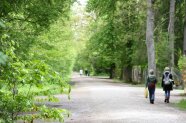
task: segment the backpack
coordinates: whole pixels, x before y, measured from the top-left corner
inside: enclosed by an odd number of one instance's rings
[[[148,77],[149,83],[155,83],[156,81],[156,77],[153,75],[152,75]]]
[[[153,88],[155,88],[156,81],[156,77],[154,75],[150,75],[149,77],[148,75],[148,87]]]
[[[164,72],[164,79],[163,80],[165,85],[169,85],[172,84],[172,80],[170,78],[170,74],[169,72],[167,76]]]

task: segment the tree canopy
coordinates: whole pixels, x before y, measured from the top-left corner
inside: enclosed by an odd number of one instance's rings
[[[89,0],[87,6],[87,11],[92,18],[90,24],[87,28],[87,33],[90,37],[86,44],[86,49],[82,51],[81,55],[82,57],[78,60],[78,64],[82,67],[91,69],[94,74],[98,74],[104,72],[109,73],[111,78],[116,77],[123,79],[127,82],[132,82],[132,71],[135,66],[138,66],[142,68],[142,73],[146,71],[148,67],[149,60],[147,56],[148,52],[149,53],[153,51],[147,51],[148,46],[146,46],[146,41],[147,19],[147,1],[137,0],[129,0],[125,1],[119,0]],[[184,18],[185,14],[184,12],[185,8],[184,5],[185,5],[184,1],[175,1],[175,12],[171,10],[174,4],[172,4],[167,0],[163,1],[159,0],[154,0],[156,1],[151,1],[155,13],[154,18],[154,29],[151,31],[155,34],[149,39],[154,39],[155,53],[155,59],[154,63],[157,67],[157,70],[161,71],[167,66],[172,66],[174,60],[175,64],[174,68],[178,68],[178,62],[182,55],[183,51],[183,32]],[[175,26],[173,28],[176,32],[173,40],[175,47],[170,43],[170,37],[174,31],[170,31],[170,18],[171,17],[175,18],[175,22],[171,23]],[[175,58],[173,60],[172,52]],[[141,75],[142,79],[145,76]]]
[[[61,109],[47,107],[42,103],[38,105],[36,102],[51,101],[55,101],[58,99],[51,95],[59,93],[70,93],[70,87],[67,82],[72,70],[74,62],[75,54],[72,36],[73,32],[71,26],[71,7],[75,1],[71,0],[15,0],[11,1],[5,0],[0,0],[0,39],[1,63],[0,68],[1,72],[0,77],[0,88],[1,86],[0,97],[1,102],[0,105],[1,112],[0,118],[1,122],[13,122],[17,120],[32,121],[35,119],[45,118],[58,119],[59,121],[63,121],[64,115],[68,115],[68,111]],[[43,100],[36,99],[36,97],[42,95],[49,96]],[[35,112],[31,116],[29,112]]]

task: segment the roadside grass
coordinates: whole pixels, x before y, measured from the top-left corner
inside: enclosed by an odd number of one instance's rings
[[[181,101],[180,99],[180,102],[176,104],[177,107],[183,110],[186,110],[186,99],[182,99]]]

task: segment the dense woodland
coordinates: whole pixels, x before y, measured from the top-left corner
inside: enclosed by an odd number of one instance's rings
[[[148,70],[148,67],[155,70],[160,73],[163,72],[164,68],[168,66],[176,70],[175,74],[181,74],[177,71],[185,62],[182,57],[186,46],[184,44],[184,35],[186,3],[182,0],[137,0],[89,0],[87,6],[86,11],[92,14],[92,18],[90,24],[87,28],[90,39],[86,43],[86,47],[78,57],[78,61],[79,61],[77,66],[85,68],[89,68],[93,74],[99,74],[106,73],[110,75],[110,78],[119,78],[127,82],[132,82],[132,71],[135,66],[139,67],[142,72],[141,73]],[[145,74],[141,74],[142,79]]]
[[[64,93],[69,96],[71,88],[68,83],[72,70],[88,69],[92,75],[106,74],[113,78],[119,78],[125,82],[132,82],[132,72],[134,67],[138,67],[142,72],[152,69],[162,72],[165,66],[169,66],[173,70],[182,71],[186,65],[186,59],[183,54],[186,54],[186,0],[94,0],[87,1],[87,6],[81,10],[78,7],[74,10],[72,8],[74,4],[75,0],[1,0],[0,3],[0,90],[0,122],[13,122],[19,120],[29,121],[32,122],[36,119],[42,119],[49,118],[56,119],[62,122],[65,116],[70,114],[64,109],[51,108],[44,105],[44,102],[49,101],[53,102],[58,101],[52,94]],[[73,11],[79,12],[82,16],[79,16]],[[46,98],[35,98],[39,96],[46,96]],[[76,1],[77,6],[82,4]],[[143,78],[143,74],[139,75]]]
[[[1,61],[0,70],[0,116],[1,122],[13,122],[17,120],[33,121],[34,119],[49,118],[57,119],[62,122],[64,115],[68,115],[68,111],[60,109],[47,107],[41,103],[47,101],[58,101],[52,94],[63,93],[69,94],[70,88],[67,82],[71,73],[75,59],[75,55],[73,35],[71,24],[71,7],[74,1],[68,0],[0,0],[0,51],[0,63]],[[43,99],[35,99],[34,97],[46,94],[47,98]]]

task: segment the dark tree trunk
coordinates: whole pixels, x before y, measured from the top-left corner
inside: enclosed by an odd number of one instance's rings
[[[122,66],[120,76],[120,80],[123,80],[124,76],[123,78],[124,72],[124,68]]]
[[[132,82],[132,66],[126,66],[128,67],[124,67],[123,72],[123,78],[124,82]]]
[[[110,70],[110,79],[113,79],[115,76],[115,67],[116,69],[115,64],[114,62],[112,65],[111,63]]]

